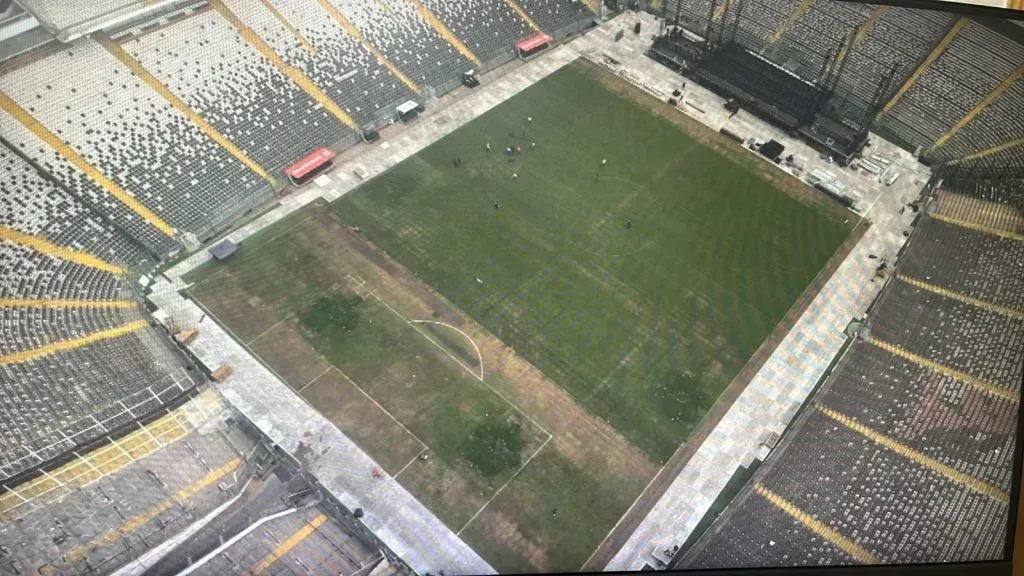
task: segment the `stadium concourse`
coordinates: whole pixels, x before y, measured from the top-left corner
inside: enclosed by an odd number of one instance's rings
[[[223,236],[241,241],[307,203],[337,198],[577,58],[583,56],[665,100],[685,79],[644,57],[660,24],[652,15],[625,13],[524,63],[515,60],[514,42],[541,31],[560,41],[593,25],[600,3],[571,0],[162,0],[21,0],[0,6],[0,168],[0,565],[16,572],[99,573],[291,571],[297,573],[492,572],[490,565],[392,479],[369,474],[375,463],[180,293],[183,275],[210,257],[200,246]],[[1024,43],[1013,24],[884,6],[757,0],[766,18],[751,6],[736,24],[746,47],[810,82],[839,42],[851,37],[842,86],[830,104],[851,119],[862,118],[881,75],[895,74],[872,126],[870,156],[901,177],[889,185],[869,169],[839,170],[807,145],[744,111],[730,116],[720,97],[688,81],[676,109],[717,131],[786,145],[797,161],[783,170],[843,190],[852,201],[851,216],[872,225],[701,444],[683,446],[586,563],[594,569],[992,559],[1002,554],[1022,366],[1021,214],[1024,161]],[[286,189],[286,166],[320,146],[338,150],[337,168],[302,190]],[[667,1],[664,14],[697,30],[723,28],[724,18],[706,2]],[[427,108],[419,122],[395,126],[395,107],[410,100]],[[483,76],[476,91],[458,87],[470,67]],[[753,476],[744,488],[733,481],[740,467]],[[380,134],[384,142],[364,146],[363,137]],[[707,529],[736,493],[736,501]]]

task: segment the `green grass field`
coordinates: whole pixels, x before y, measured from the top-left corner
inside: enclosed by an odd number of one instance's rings
[[[579,63],[561,70],[372,181],[332,206],[342,221],[351,224],[559,383],[589,410],[607,420],[656,461],[668,459],[849,233],[840,211],[796,199],[770,185],[746,164],[736,162],[705,146],[635,102],[604,87],[594,76],[603,73]],[[510,164],[506,147],[522,147]]]
[[[192,295],[256,355],[501,572],[577,571],[780,320],[848,234],[842,210],[799,188],[781,191],[775,170],[741,150],[722,156],[723,144],[701,130],[690,135],[661,116],[663,104],[639,98],[593,67],[579,62],[561,70],[331,205],[311,206],[246,240],[231,261],[208,264],[188,275]],[[505,147],[522,147],[510,163]]]

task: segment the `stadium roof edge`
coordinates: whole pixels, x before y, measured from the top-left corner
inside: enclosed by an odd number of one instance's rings
[[[61,43],[68,43],[94,32],[108,28],[121,26],[134,21],[152,16],[181,5],[195,2],[195,0],[158,0],[144,3],[140,1],[126,8],[119,8],[72,25],[63,27],[58,26],[32,8],[31,3],[23,0],[19,4],[37,19],[43,27],[57,38]]]

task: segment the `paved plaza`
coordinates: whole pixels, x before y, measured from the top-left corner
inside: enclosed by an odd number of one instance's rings
[[[889,159],[902,178],[893,186],[884,186],[877,177],[828,164],[814,150],[743,111],[729,119],[721,98],[687,81],[679,110],[716,130],[724,126],[740,136],[779,140],[795,155],[805,174],[816,168],[834,173],[857,203],[849,218],[869,220],[871,226],[789,333],[606,567],[610,570],[635,570],[654,562],[651,552],[683,544],[737,468],[765,455],[764,441],[772,432],[781,434],[846,341],[843,331],[851,320],[862,316],[883,285],[874,278],[877,262],[868,255],[895,261],[915,214],[901,207],[917,198],[930,173],[908,153],[872,136],[871,153]],[[182,297],[183,275],[211,258],[206,250],[200,250],[155,279],[149,298],[176,327],[199,327],[199,336],[187,346],[211,370],[228,363],[235,373],[217,386],[225,398],[281,447],[301,461],[348,509],[363,508],[365,525],[419,573],[493,573],[492,568],[391,477],[374,478],[375,462],[254,357],[193,302]],[[360,177],[372,178],[581,56],[599,62],[653,94],[666,96],[684,84],[684,78],[643,56],[659,26],[652,15],[627,13],[526,63],[516,63],[484,76],[482,85],[474,90],[462,89],[432,104],[415,123],[387,128],[380,144],[359,146],[338,156],[336,169],[283,200],[277,208],[225,236],[237,243],[316,199],[336,200],[359,185]],[[640,20],[643,32],[635,37],[632,25]],[[618,30],[627,31],[623,40],[613,39]]]

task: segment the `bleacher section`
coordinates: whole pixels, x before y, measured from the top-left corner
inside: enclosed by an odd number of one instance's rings
[[[585,23],[593,19],[595,15],[583,0],[517,0],[518,5],[524,10],[543,32],[553,36],[574,32]]]
[[[999,272],[1020,268],[1024,258],[1024,243],[961,227],[932,219],[921,222],[921,236],[916,242],[914,260],[906,262],[902,269],[903,273],[912,278],[926,279],[929,283],[945,287],[955,292],[971,294],[985,301],[1002,306],[1024,310],[1024,273],[1009,274],[999,279]],[[976,252],[951,252],[947,247],[952,245],[970,245],[979,248]]]
[[[215,11],[208,10],[125,43],[123,47],[151,73],[158,77],[173,93],[210,121],[213,126],[259,165],[280,177],[280,170],[319,147],[331,147],[352,134],[350,130],[317,103],[241,37],[237,30]]]
[[[854,44],[845,58],[833,102],[837,108],[845,108],[844,115],[856,115],[868,111],[880,80],[894,70],[893,78],[883,100],[887,102],[913,71],[919,62],[925,58],[952,23],[955,18],[951,13],[890,7],[884,11]]]
[[[743,3],[740,15],[739,24],[736,30],[735,41],[739,42],[755,52],[762,53],[773,43],[775,34],[783,30],[790,18],[801,5],[801,0],[754,0]],[[725,19],[730,23],[735,18],[735,14],[732,10],[738,10],[738,7],[731,10]]]
[[[834,371],[748,485],[706,535],[679,561],[682,567],[713,568],[747,566],[968,561],[1000,559],[1004,548],[1024,354],[1024,310],[1021,306],[1020,265],[1024,241],[970,229],[988,214],[966,215],[965,226],[925,217],[888,285],[871,311],[867,324]]]
[[[309,46],[305,46],[257,0],[229,0],[224,3],[247,25],[259,31],[261,36],[286,62],[301,69],[340,106],[362,126],[380,123],[393,118],[395,106],[416,96],[413,92],[342,28],[325,10],[319,0],[283,0],[274,4],[281,15]]]
[[[143,247],[122,230],[115,227],[105,218],[86,207],[62,188],[48,175],[42,174],[13,151],[0,144],[0,179],[4,184],[6,194],[0,195],[0,226],[15,229],[27,234],[44,237],[59,245],[87,252],[107,261],[115,262],[130,269],[143,270],[155,263]]]
[[[192,386],[171,354],[160,349],[164,344],[153,329],[145,327],[136,332],[32,360],[0,366],[0,380],[5,401],[0,413],[0,465],[7,475],[18,473],[100,437],[115,429],[172,401]]]
[[[359,0],[331,0],[362,34],[409,78],[419,85],[435,87],[446,86],[461,78],[462,73],[472,68],[473,64],[424,20],[409,0],[378,0],[374,2]]]
[[[0,478],[10,477],[98,437],[171,401],[193,386],[177,358],[170,353],[165,339],[149,326],[129,285],[128,270],[146,270],[154,264],[141,247],[95,212],[36,171],[34,167],[7,148],[0,148],[0,173],[5,183],[5,194],[0,195],[0,327],[0,465]]]
[[[775,43],[764,52],[765,56],[805,78],[813,80],[817,79],[839,52],[846,39],[854,34],[869,18],[873,7],[869,5],[835,2],[813,2],[784,32]]]
[[[949,131],[980,103],[1024,62],[1024,46],[975,21],[968,21],[931,65],[906,92],[896,105],[883,116],[881,121],[887,130],[897,133],[910,143],[928,148]],[[952,159],[958,152],[962,155],[988,146],[952,148],[945,156]],[[1003,103],[1019,110],[1024,101],[1008,99]],[[1023,91],[1013,94],[1004,94],[1006,98],[1019,98]]]
[[[1024,136],[1024,115],[1021,110],[1024,105],[1024,80],[1019,79],[989,106],[984,109],[966,126],[951,137],[947,143],[937,149],[929,158],[939,162],[960,158],[979,150],[985,150]],[[1024,162],[1017,162],[1013,165],[1024,167]]]
[[[236,159],[92,39],[82,39],[60,52],[0,76],[0,89],[71,148],[156,215],[176,229],[201,235],[268,190],[266,182]],[[117,220],[139,219],[137,214],[128,214],[126,205],[113,200],[110,194],[64,172],[53,175],[96,206],[108,208]],[[31,141],[22,129],[20,134],[12,134],[11,140],[36,162],[45,166],[54,153]]]
[[[529,36],[534,32],[530,26],[502,1],[488,0],[423,0],[424,4],[430,9],[481,59],[493,65],[515,58],[514,43]]]

